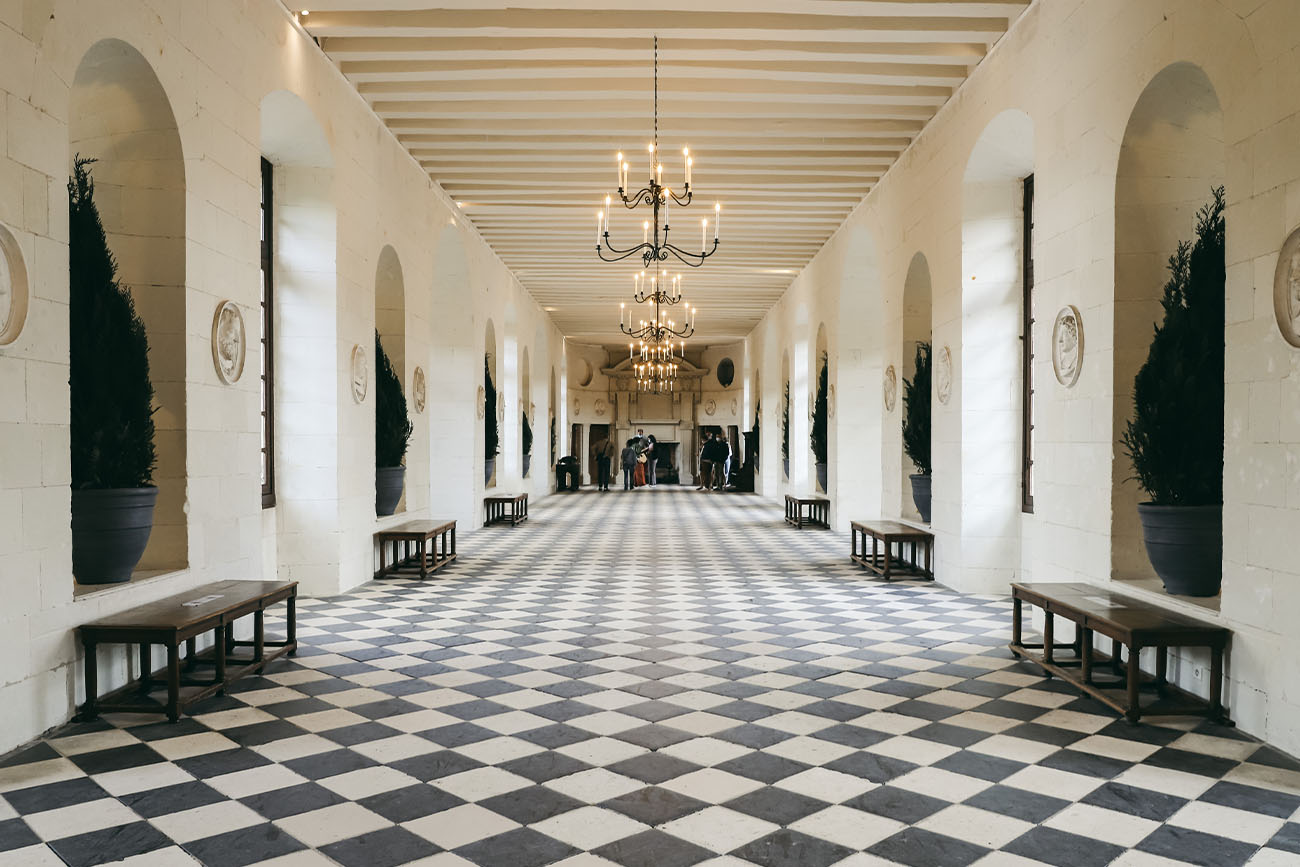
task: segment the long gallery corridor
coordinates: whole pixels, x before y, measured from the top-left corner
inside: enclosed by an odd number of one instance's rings
[[[1131,727],[1103,708],[1013,662],[1007,650],[1010,604],[917,582],[879,583],[848,562],[843,534],[785,529],[770,500],[663,489],[550,497],[519,529],[486,529],[461,538],[461,559],[434,580],[371,582],[342,597],[301,601],[300,652],[173,725],[135,716],[67,726],[0,766],[0,865],[208,865],[488,867],[742,865],[1025,865],[1296,864],[1300,850],[1300,766],[1228,728],[1192,723]]]

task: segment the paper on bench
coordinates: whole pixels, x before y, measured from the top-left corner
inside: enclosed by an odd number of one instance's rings
[[[222,598],[222,594],[211,594],[189,601],[182,603],[183,606],[188,607],[194,607],[202,605],[220,598]]]

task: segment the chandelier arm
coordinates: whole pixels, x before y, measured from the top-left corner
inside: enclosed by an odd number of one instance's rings
[[[676,203],[684,207],[690,204],[692,199],[692,193],[688,187],[683,196],[673,193],[669,189],[669,194]]]
[[[638,207],[642,204],[653,204],[652,191],[649,187],[645,187],[634,195],[629,197],[620,189],[620,198],[627,209],[632,210]]]
[[[690,267],[697,268],[701,266],[705,260],[716,252],[720,244],[715,238],[712,249],[701,253],[695,253],[683,250],[671,244],[666,244],[661,247],[662,252],[660,258],[666,260],[666,254],[670,252],[679,260]]]

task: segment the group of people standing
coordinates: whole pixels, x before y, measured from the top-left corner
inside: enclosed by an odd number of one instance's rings
[[[729,442],[721,433],[714,433],[705,431],[699,457],[700,475],[700,484],[696,490],[725,491],[729,477],[732,452]]]
[[[644,429],[637,429],[636,435],[628,440],[620,452],[616,452],[612,436],[599,446],[596,454],[598,491],[609,492],[614,459],[618,458],[623,475],[625,492],[643,486],[657,486],[656,467],[658,458],[656,454],[657,442],[654,436],[645,434]],[[732,451],[727,439],[720,433],[705,431],[699,458],[700,482],[696,490],[725,490],[730,471]]]
[[[624,478],[624,490],[631,490],[635,487],[650,486],[657,486],[656,470],[657,460],[656,452],[657,442],[653,435],[646,435],[643,429],[638,429],[636,435],[628,440],[620,453],[616,451],[612,437],[606,441],[597,453],[598,490],[606,492],[610,490],[611,473],[614,459],[619,458]]]

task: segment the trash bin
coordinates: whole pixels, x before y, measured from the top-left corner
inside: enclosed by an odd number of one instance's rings
[[[577,458],[571,455],[562,457],[555,466],[557,490],[562,491],[566,490],[577,491],[579,487],[579,468]]]

